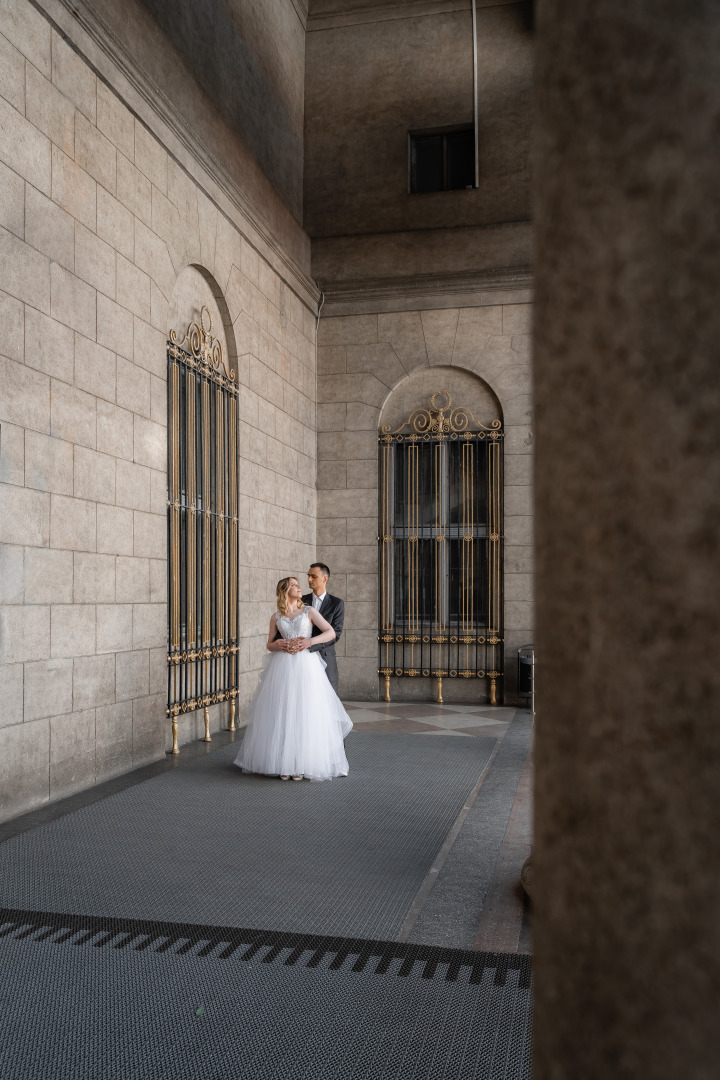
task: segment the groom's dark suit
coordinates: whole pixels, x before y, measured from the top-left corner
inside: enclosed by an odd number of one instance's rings
[[[310,646],[310,651],[318,652],[327,665],[326,672],[328,678],[336,693],[338,689],[338,671],[335,650],[335,644],[342,634],[344,621],[344,600],[326,593],[318,613],[335,629],[336,637],[333,641]],[[303,602],[308,606],[312,606],[313,593],[302,596]],[[312,634],[313,638],[323,632],[313,624]]]

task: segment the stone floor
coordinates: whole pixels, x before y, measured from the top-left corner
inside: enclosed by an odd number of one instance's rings
[[[521,867],[532,849],[532,762],[528,760],[518,786],[511,814],[474,944],[474,949],[508,953],[531,953],[530,906],[519,884]],[[357,730],[412,733],[420,735],[467,735],[503,738],[517,710],[513,707],[480,705],[386,702],[362,702],[346,701],[345,705]]]

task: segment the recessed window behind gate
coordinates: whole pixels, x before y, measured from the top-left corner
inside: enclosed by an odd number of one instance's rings
[[[473,188],[475,181],[475,144],[474,129],[470,127],[459,130],[410,134],[410,193],[426,193]]]
[[[433,393],[429,409],[417,409],[398,430],[383,429],[379,438],[380,470],[380,673],[385,679],[385,700],[390,700],[390,677],[436,678],[437,699],[441,702],[443,678],[488,679],[490,701],[496,703],[502,674],[503,620],[502,589],[502,456],[504,435],[499,419],[489,427],[477,423],[467,409],[454,407],[447,391]]]
[[[203,307],[199,324],[191,323],[181,343],[172,331],[167,346],[168,370],[168,449],[169,471],[168,514],[168,590],[169,594],[168,713],[173,722],[173,753],[177,753],[178,714],[204,709],[205,741],[210,741],[208,707],[226,700],[230,702],[230,729],[234,731],[238,676],[238,430],[237,385],[234,372],[225,368],[220,341],[211,337],[212,320],[208,309]]]

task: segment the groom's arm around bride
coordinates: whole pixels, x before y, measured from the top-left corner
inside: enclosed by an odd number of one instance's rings
[[[326,621],[330,623],[335,631],[336,636],[334,641],[309,646],[311,651],[319,652],[326,665],[326,674],[336,693],[338,692],[338,673],[335,646],[343,631],[344,619],[344,602],[341,598],[331,595],[327,590],[327,584],[330,574],[329,568],[324,563],[313,563],[308,572],[308,580],[312,592],[302,597],[306,605],[315,607]],[[313,637],[320,632],[317,627],[313,626]]]

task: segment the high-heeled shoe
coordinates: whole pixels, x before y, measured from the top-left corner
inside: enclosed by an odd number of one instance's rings
[[[290,779],[289,775],[280,775],[280,779],[284,781],[286,781]]]
[[[292,775],[292,780],[296,781],[300,781],[303,780],[304,776],[302,775],[294,775],[293,777]]]

